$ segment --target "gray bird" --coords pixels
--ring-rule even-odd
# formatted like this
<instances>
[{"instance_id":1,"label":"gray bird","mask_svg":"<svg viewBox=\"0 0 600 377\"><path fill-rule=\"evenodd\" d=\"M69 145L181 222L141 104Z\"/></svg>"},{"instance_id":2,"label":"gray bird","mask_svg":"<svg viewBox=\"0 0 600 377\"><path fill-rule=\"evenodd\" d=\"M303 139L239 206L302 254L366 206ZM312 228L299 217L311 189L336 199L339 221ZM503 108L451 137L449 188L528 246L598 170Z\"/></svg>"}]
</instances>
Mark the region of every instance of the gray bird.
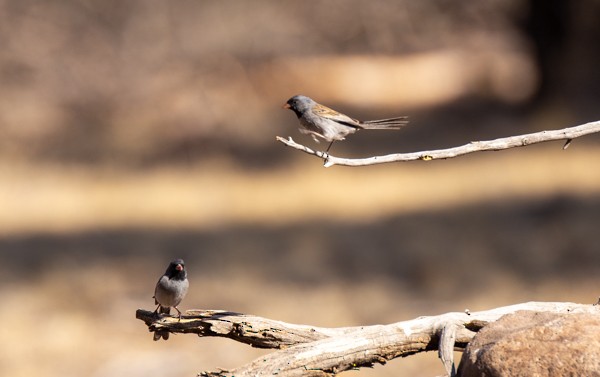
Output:
<instances>
[{"instance_id":1,"label":"gray bird","mask_svg":"<svg viewBox=\"0 0 600 377\"><path fill-rule=\"evenodd\" d=\"M318 137L330 142L326 152L328 152L334 141L344 140L347 135L352 134L361 129L398 129L404 127L408 122L406 116L378 120L360 121L338 112L316 102L310 98L302 95L296 95L287 101L283 108L292 110L298 118L300 123L299 131L304 134L310 134L316 142L319 142Z\"/></svg>"},{"instance_id":2,"label":"gray bird","mask_svg":"<svg viewBox=\"0 0 600 377\"><path fill-rule=\"evenodd\" d=\"M170 308L173 307L178 312L180 321L182 313L177 307L181 302L187 293L189 285L185 268L185 262L181 259L176 259L170 263L165 273L161 276L156 285L154 296L157 307L154 313L170 315ZM162 337L166 340L169 336L169 332L155 332L154 337L154 341L158 340Z\"/></svg>"}]
</instances>

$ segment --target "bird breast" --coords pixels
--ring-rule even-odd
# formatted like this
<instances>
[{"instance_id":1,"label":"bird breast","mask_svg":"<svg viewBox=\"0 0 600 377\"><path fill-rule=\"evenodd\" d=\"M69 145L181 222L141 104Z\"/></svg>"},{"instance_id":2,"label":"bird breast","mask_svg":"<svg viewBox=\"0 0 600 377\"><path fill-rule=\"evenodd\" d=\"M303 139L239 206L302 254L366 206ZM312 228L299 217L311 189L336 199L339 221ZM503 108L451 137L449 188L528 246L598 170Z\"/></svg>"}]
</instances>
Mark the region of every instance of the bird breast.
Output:
<instances>
[{"instance_id":1,"label":"bird breast","mask_svg":"<svg viewBox=\"0 0 600 377\"><path fill-rule=\"evenodd\" d=\"M155 297L157 301L161 306L166 307L173 307L178 305L183 299L187 292L189 285L188 279L182 280L178 280L170 279L166 276L163 276L158 283L157 288L155 293Z\"/></svg>"}]
</instances>

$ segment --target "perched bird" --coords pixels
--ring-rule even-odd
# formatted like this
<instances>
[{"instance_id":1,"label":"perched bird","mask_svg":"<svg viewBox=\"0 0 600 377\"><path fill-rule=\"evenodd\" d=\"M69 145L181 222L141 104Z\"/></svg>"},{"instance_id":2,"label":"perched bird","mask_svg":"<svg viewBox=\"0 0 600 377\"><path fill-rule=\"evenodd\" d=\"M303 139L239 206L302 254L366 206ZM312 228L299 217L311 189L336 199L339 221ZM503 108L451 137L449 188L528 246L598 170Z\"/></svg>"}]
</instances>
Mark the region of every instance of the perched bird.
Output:
<instances>
[{"instance_id":1,"label":"perched bird","mask_svg":"<svg viewBox=\"0 0 600 377\"><path fill-rule=\"evenodd\" d=\"M304 134L310 134L316 142L319 142L318 137L330 142L326 152L328 152L334 141L340 140L344 140L346 135L352 134L361 129L398 129L405 126L408 122L406 116L378 120L360 121L338 112L316 102L310 98L302 95L296 95L287 101L283 108L292 110L298 118L300 123L299 131Z\"/></svg>"},{"instance_id":2,"label":"perched bird","mask_svg":"<svg viewBox=\"0 0 600 377\"><path fill-rule=\"evenodd\" d=\"M181 312L177 307L181 302L187 293L189 285L185 268L185 262L181 259L176 259L170 263L165 273L161 276L156 285L154 296L157 307L154 313L165 314L170 314L170 308L173 307L178 313L181 321ZM155 332L154 337L155 341L162 337L166 340L169 336L169 332Z\"/></svg>"}]
</instances>

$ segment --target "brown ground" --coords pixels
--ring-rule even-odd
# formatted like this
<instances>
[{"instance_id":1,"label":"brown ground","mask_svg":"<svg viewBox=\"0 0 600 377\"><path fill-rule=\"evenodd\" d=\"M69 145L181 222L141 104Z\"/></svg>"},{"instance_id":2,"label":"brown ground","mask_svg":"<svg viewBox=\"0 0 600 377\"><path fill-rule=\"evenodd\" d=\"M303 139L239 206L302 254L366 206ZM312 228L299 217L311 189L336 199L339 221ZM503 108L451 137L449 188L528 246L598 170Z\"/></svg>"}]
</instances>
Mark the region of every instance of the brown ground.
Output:
<instances>
[{"instance_id":1,"label":"brown ground","mask_svg":"<svg viewBox=\"0 0 600 377\"><path fill-rule=\"evenodd\" d=\"M262 1L194 2L102 1L46 2L0 0L0 312L2 341L1 376L194 376L198 371L237 367L265 352L226 340L174 335L168 342L153 342L143 323L134 319L136 308L152 309L154 284L172 257L186 259L192 287L181 309L224 309L252 313L285 321L324 326L343 326L387 323L450 311L478 310L533 300L595 302L598 297L600 200L600 152L597 134L576 140L565 152L559 142L448 160L358 168L323 168L320 161L275 142L275 135L288 136L315 148L313 141L299 135L293 114L279 108L292 95L302 93L362 120L409 114L411 125L399 132L363 132L333 146L333 155L357 157L449 147L480 140L570 126L600 119L597 108L599 81L595 2L583 1L562 8L553 2L512 1L471 3L447 1ZM390 362L387 366L358 372L362 376L432 376L444 373L435 352Z\"/></svg>"},{"instance_id":2,"label":"brown ground","mask_svg":"<svg viewBox=\"0 0 600 377\"><path fill-rule=\"evenodd\" d=\"M158 375L171 367L169 375L188 376L201 370L238 366L261 353L230 341L177 336L166 343L153 343L143 324L134 319L135 308L151 309L153 285L171 257L184 256L190 272L191 290L182 307L238 310L292 322L328 326L385 323L449 311L483 309L530 300L593 302L598 294L595 283L600 263L596 238L600 209L600 174L592 167L600 156L583 141L564 152L556 144L451 161L359 169L323 169L316 159L307 158L288 169L259 174L215 168L149 172L137 175L116 172L96 174L54 167L38 172L32 167L18 169L22 176L3 189L4 204L2 215L2 307L0 313L8 346L0 359L3 372L19 377L50 371L56 375ZM396 361L363 374L432 376L443 371L434 353Z\"/></svg>"}]
</instances>

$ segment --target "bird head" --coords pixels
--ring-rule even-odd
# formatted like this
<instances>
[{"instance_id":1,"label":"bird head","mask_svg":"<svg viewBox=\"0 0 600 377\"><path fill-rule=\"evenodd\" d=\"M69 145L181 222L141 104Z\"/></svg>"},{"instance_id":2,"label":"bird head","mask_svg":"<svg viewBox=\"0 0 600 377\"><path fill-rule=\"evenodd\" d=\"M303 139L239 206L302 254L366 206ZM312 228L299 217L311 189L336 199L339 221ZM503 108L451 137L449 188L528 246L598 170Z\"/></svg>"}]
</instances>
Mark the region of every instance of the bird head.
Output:
<instances>
[{"instance_id":1,"label":"bird head","mask_svg":"<svg viewBox=\"0 0 600 377\"><path fill-rule=\"evenodd\" d=\"M295 114L299 117L305 112L309 110L316 103L312 99L303 95L297 95L290 98L283 106L284 109L289 109L295 112Z\"/></svg>"},{"instance_id":2,"label":"bird head","mask_svg":"<svg viewBox=\"0 0 600 377\"><path fill-rule=\"evenodd\" d=\"M169 276L171 278L175 277L179 277L183 278L186 276L185 265L184 261L181 259L176 259L171 262L170 263L165 273L165 275Z\"/></svg>"}]
</instances>

